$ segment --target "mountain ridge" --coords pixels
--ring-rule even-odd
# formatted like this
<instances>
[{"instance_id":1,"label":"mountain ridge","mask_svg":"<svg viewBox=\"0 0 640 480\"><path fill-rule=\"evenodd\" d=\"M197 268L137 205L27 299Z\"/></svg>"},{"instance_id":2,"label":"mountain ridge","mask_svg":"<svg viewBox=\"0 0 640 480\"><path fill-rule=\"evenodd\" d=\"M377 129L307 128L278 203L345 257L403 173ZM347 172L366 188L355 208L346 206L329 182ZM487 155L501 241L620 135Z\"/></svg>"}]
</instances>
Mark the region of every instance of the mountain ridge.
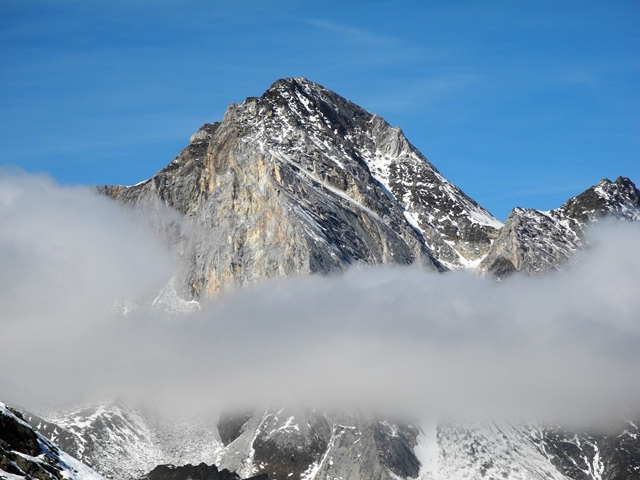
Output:
<instances>
[{"instance_id":1,"label":"mountain ridge","mask_svg":"<svg viewBox=\"0 0 640 480\"><path fill-rule=\"evenodd\" d=\"M242 103L231 103L221 122L202 125L190 138L190 145L153 177L133 186L103 186L99 191L143 213L169 245L176 246L183 266L156 304L178 311L190 311L198 305L193 302L266 278L340 271L355 263L374 264L420 264L440 270L467 268L501 277L517 271L528 273L558 268L582 246L584 227L606 214L637 218L638 190L630 179L621 177L613 183L605 179L551 212L516 207L504 225L449 181L404 137L401 130L331 91L302 77L277 80L261 97L249 97ZM158 211L167 207L188 223L163 219Z\"/></svg>"},{"instance_id":2,"label":"mountain ridge","mask_svg":"<svg viewBox=\"0 0 640 480\"><path fill-rule=\"evenodd\" d=\"M640 192L629 178L619 177L613 182L606 178L583 192L571 198L558 208L546 212L533 209L524 209L517 207L511 212L487 256L478 265L479 272L490 273L499 278L503 278L517 271L532 274L559 269L571 260L576 251L584 247L585 239L585 230L592 224L606 217L630 221L640 221Z\"/></svg>"},{"instance_id":3,"label":"mountain ridge","mask_svg":"<svg viewBox=\"0 0 640 480\"><path fill-rule=\"evenodd\" d=\"M435 271L471 268L503 278L517 271L534 274L562 267L583 245L583 229L603 214L637 221L638 193L632 182L622 176L614 182L604 180L551 212L516 208L504 225L450 182L404 137L401 130L325 88L302 78L277 80L261 97L251 97L238 104L231 104L220 122L205 124L191 136L189 145L155 176L131 187L105 186L98 190L137 211L180 256L179 272L153 303L178 311L231 290L271 278L342 271L355 264L420 265ZM606 460L600 449L585 448L580 436L550 431L540 426L487 424L467 425L441 423L427 431L419 425L371 415L307 411L274 407L229 419L220 417L215 425L193 434L191 440L204 445L202 450L182 448L190 454L178 455L183 438L171 427L158 427L151 418L122 407L105 406L65 412L49 420L69 434L79 456L90 459L104 471L116 477L115 465L127 467L125 478L132 478L161 461L211 463L246 476L265 473L276 479L323 480L330 478L392 480L399 478L505 478L533 480L543 474L552 479L624 478L606 474L605 462L627 474L635 469L640 452L621 462L614 459L626 443L614 443ZM638 447L637 427L633 424L611 436L624 437L632 449Z\"/></svg>"}]
</instances>

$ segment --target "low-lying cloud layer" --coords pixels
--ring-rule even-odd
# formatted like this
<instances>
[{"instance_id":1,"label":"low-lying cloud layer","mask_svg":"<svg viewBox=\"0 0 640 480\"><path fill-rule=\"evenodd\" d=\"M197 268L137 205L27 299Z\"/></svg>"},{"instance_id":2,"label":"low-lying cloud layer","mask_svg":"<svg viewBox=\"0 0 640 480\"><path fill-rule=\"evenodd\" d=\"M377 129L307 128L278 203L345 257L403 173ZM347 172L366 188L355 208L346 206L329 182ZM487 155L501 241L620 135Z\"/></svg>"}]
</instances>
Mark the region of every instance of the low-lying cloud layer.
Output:
<instances>
[{"instance_id":1,"label":"low-lying cloud layer","mask_svg":"<svg viewBox=\"0 0 640 480\"><path fill-rule=\"evenodd\" d=\"M535 278L514 277L503 283L467 273L434 274L415 268L355 268L343 275L276 280L217 299L199 313L177 317L142 308L122 319L108 311L115 300L141 298L161 289L170 276L171 259L153 237L132 224L127 214L115 205L84 190L57 187L48 180L21 175L5 175L0 181L0 314L3 344L0 354L0 396L2 400L64 402L88 395L133 394L167 405L184 405L201 410L287 401L317 407L359 407L398 411L418 415L528 415L557 420L636 414L640 398L640 225L619 222L603 223L590 232L591 246L571 269Z\"/></svg>"}]
</instances>

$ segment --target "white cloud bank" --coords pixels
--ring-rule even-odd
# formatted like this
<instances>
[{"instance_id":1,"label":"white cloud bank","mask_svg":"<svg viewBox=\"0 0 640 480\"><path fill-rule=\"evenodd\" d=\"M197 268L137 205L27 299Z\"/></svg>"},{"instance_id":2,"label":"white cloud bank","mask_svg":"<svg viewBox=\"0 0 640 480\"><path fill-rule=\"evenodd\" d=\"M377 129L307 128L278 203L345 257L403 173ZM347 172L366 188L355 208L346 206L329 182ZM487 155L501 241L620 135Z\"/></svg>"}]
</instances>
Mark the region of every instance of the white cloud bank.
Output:
<instances>
[{"instance_id":1,"label":"white cloud bank","mask_svg":"<svg viewBox=\"0 0 640 480\"><path fill-rule=\"evenodd\" d=\"M59 186L46 177L29 175L20 172L0 170L0 336L2 345L0 349L0 394L14 392L22 399L38 395L39 400L69 398L82 392L85 366L94 365L93 357L107 354L110 347L101 343L101 329L112 330L114 301L125 301L143 298L158 292L169 278L172 267L171 256L150 233L135 224L121 207L106 198L96 195L89 188Z\"/></svg>"},{"instance_id":2,"label":"white cloud bank","mask_svg":"<svg viewBox=\"0 0 640 480\"><path fill-rule=\"evenodd\" d=\"M106 314L114 299L139 297L167 282L169 262L164 251L116 206L83 190L57 187L44 179L13 175L0 179L0 326L2 333L0 393L5 400L62 402L88 394L135 394L161 403L188 405L194 409L247 406L285 400L318 407L362 407L399 411L417 415L478 415L532 416L555 420L589 419L638 414L640 388L640 224L603 223L591 232L591 247L571 270L534 278L514 277L503 283L465 273L434 274L415 268L352 269L344 275L276 280L220 298L199 313L176 318L145 309L123 319Z\"/></svg>"}]
</instances>

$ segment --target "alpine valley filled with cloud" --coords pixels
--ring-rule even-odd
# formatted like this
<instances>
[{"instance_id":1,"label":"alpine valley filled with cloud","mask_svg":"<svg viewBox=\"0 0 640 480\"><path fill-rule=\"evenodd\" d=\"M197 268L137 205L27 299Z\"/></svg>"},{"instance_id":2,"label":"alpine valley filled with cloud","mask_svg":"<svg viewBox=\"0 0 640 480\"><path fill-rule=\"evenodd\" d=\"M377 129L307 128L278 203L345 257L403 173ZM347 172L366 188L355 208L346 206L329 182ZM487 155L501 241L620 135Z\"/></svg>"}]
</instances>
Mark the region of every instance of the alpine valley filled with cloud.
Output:
<instances>
[{"instance_id":1,"label":"alpine valley filled with cloud","mask_svg":"<svg viewBox=\"0 0 640 480\"><path fill-rule=\"evenodd\" d=\"M189 479L396 480L496 479L617 480L640 478L640 191L626 176L600 180L548 211L515 207L503 223L445 178L397 127L307 78L278 79L261 96L230 104L220 121L201 125L174 159L149 179L132 186L71 187L45 176L5 167L0 174L0 331L0 479Z\"/></svg>"}]
</instances>

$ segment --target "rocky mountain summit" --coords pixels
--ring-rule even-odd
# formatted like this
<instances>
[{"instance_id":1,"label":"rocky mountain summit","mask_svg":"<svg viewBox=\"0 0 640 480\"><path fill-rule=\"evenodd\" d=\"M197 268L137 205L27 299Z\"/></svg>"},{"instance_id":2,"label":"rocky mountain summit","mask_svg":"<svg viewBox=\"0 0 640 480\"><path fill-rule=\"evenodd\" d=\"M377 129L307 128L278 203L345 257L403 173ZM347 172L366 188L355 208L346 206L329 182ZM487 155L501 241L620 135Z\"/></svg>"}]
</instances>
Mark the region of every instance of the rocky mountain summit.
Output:
<instances>
[{"instance_id":1,"label":"rocky mountain summit","mask_svg":"<svg viewBox=\"0 0 640 480\"><path fill-rule=\"evenodd\" d=\"M150 179L132 187L101 187L101 191L130 206L152 211L165 205L188 221L188 230L178 222L154 225L171 243L179 245L184 267L173 284L179 296L186 300L204 298L232 288L272 277L341 270L354 263L420 264L440 270L474 264L487 253L502 224L447 180L407 140L401 131L333 92L303 78L277 80L260 98L249 98L242 103L230 105L221 122L203 125L191 138L191 143L164 169ZM149 213L146 218L160 218Z\"/></svg>"},{"instance_id":2,"label":"rocky mountain summit","mask_svg":"<svg viewBox=\"0 0 640 480\"><path fill-rule=\"evenodd\" d=\"M630 179L604 180L552 211L515 208L504 225L442 176L432 164L406 139L401 130L324 87L303 78L277 80L260 98L247 98L242 104L231 104L220 123L205 124L191 136L190 143L169 165L150 179L130 187L102 186L100 191L133 208L179 251L182 268L156 301L163 309L190 310L200 301L224 291L273 277L339 271L355 263L374 264L420 264L439 270L473 268L501 277L518 270L529 274L560 267L582 246L585 227L605 215L632 220L638 219L638 190Z\"/></svg>"}]
</instances>

